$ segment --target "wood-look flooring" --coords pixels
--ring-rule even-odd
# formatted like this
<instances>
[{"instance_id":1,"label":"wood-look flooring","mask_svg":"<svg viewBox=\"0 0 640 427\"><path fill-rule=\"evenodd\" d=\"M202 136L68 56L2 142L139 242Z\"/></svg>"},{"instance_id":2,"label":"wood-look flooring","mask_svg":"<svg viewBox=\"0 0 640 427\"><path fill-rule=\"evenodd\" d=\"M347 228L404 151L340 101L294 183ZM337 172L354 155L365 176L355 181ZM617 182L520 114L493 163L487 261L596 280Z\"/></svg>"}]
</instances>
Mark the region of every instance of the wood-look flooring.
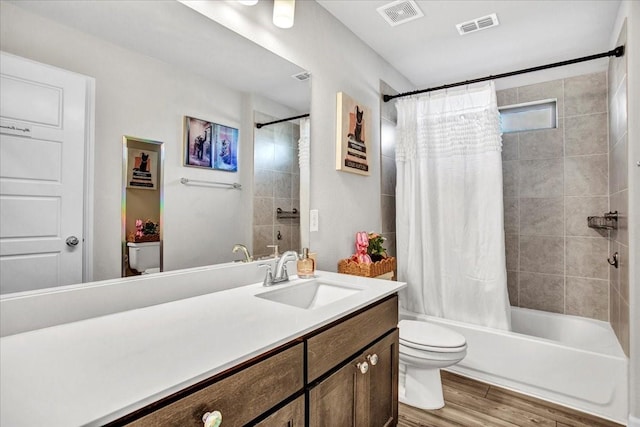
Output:
<instances>
[{"instance_id":1,"label":"wood-look flooring","mask_svg":"<svg viewBox=\"0 0 640 427\"><path fill-rule=\"evenodd\" d=\"M483 427L490 426L502 427L525 426L548 427L623 427L619 424L564 407L444 371L441 370L445 403L445 407L438 410L426 411L400 404L398 422L398 427Z\"/></svg>"}]
</instances>

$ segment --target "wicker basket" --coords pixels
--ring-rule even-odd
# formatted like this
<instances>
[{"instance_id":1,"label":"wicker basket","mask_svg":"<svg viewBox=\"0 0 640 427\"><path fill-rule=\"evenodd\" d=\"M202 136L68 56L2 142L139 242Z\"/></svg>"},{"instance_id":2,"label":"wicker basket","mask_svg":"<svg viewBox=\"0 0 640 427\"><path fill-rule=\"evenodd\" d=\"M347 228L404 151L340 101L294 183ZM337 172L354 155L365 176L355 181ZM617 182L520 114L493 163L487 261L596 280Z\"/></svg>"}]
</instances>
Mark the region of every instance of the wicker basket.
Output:
<instances>
[{"instance_id":1,"label":"wicker basket","mask_svg":"<svg viewBox=\"0 0 640 427\"><path fill-rule=\"evenodd\" d=\"M137 243L150 242L156 242L160 241L160 237L158 233L154 235L146 235L135 237L135 242Z\"/></svg>"},{"instance_id":2,"label":"wicker basket","mask_svg":"<svg viewBox=\"0 0 640 427\"><path fill-rule=\"evenodd\" d=\"M349 259L343 259L338 262L338 272L340 273L368 277L376 277L396 270L396 261L395 257L389 257L379 261L369 264L364 264L355 262Z\"/></svg>"}]
</instances>

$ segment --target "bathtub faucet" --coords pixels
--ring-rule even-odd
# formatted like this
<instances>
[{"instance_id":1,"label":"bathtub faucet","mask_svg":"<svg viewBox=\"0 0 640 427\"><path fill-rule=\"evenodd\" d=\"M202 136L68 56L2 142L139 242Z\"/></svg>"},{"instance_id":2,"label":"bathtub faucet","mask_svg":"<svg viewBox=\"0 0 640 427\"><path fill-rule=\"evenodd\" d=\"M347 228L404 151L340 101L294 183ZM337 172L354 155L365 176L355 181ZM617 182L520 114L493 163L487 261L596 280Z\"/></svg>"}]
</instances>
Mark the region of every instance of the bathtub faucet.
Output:
<instances>
[{"instance_id":1,"label":"bathtub faucet","mask_svg":"<svg viewBox=\"0 0 640 427\"><path fill-rule=\"evenodd\" d=\"M253 257L251 256L250 255L245 245L241 244L235 244L232 250L233 253L236 253L239 249L243 253L245 258L242 262L249 262L253 261Z\"/></svg>"}]
</instances>

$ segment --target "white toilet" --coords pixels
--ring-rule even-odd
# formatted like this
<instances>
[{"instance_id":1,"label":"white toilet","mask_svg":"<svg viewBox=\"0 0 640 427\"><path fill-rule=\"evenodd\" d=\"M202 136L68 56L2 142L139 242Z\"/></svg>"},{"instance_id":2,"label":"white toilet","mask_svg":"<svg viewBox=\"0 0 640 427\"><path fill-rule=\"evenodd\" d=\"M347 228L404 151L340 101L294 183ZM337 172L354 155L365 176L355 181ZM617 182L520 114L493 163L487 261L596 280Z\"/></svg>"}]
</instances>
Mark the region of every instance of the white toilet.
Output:
<instances>
[{"instance_id":1,"label":"white toilet","mask_svg":"<svg viewBox=\"0 0 640 427\"><path fill-rule=\"evenodd\" d=\"M440 369L453 365L461 361L465 356L467 347L465 337L457 332L438 325L422 321L408 320L400 320L399 325L399 358L400 362L399 395L400 402L415 407L428 410L438 409L444 406Z\"/></svg>"},{"instance_id":2,"label":"white toilet","mask_svg":"<svg viewBox=\"0 0 640 427\"><path fill-rule=\"evenodd\" d=\"M129 242L127 243L129 264L130 268L144 274L155 273L160 271L160 241L150 242L139 243Z\"/></svg>"}]
</instances>

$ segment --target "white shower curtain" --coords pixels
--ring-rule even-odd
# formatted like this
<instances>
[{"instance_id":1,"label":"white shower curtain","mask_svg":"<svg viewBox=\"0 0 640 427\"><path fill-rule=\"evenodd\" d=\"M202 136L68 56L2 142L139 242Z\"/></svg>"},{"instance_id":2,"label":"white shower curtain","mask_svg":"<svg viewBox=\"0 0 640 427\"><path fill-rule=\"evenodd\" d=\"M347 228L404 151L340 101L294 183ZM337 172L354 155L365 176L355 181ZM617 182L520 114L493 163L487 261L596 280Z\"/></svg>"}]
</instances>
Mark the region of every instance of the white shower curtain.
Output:
<instances>
[{"instance_id":1,"label":"white shower curtain","mask_svg":"<svg viewBox=\"0 0 640 427\"><path fill-rule=\"evenodd\" d=\"M507 290L503 217L501 145L501 133L494 85L490 83L479 88L450 91L443 94L401 99L397 102L398 120L396 131L396 150L397 182L396 199L398 280L409 282L401 298L401 305L410 311L501 329L510 329L510 309Z\"/></svg>"}]
</instances>

